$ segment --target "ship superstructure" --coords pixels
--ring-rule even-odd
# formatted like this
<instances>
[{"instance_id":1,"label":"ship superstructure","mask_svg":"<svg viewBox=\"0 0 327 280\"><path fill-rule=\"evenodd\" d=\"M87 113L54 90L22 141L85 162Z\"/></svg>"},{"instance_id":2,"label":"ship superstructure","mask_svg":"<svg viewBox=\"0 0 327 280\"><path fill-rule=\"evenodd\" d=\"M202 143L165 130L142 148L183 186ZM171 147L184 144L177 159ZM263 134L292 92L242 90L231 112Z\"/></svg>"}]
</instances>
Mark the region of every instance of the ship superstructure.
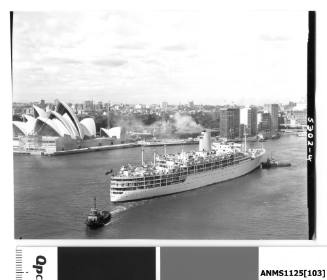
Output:
<instances>
[{"instance_id":1,"label":"ship superstructure","mask_svg":"<svg viewBox=\"0 0 327 280\"><path fill-rule=\"evenodd\" d=\"M144 163L142 150L142 163L140 166L129 164L122 166L118 172L111 177L110 186L110 200L114 202L135 200L170 194L185 191L228 180L241 176L250 172L260 166L262 157L265 152L264 148L252 149L247 149L246 144L243 146L239 144L231 143L211 143L211 136L209 130L201 133L199 144L199 151L185 152L170 154L165 153L164 155L154 154L153 162L149 164Z\"/></svg>"}]
</instances>

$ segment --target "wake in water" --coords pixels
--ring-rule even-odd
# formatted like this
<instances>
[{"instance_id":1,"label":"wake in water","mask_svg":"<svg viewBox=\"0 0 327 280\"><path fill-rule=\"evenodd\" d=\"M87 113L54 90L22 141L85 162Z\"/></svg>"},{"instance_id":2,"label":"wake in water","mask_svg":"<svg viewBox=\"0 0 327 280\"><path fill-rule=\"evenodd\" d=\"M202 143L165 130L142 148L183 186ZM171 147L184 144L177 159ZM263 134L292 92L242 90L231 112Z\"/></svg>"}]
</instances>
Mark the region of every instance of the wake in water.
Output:
<instances>
[{"instance_id":1,"label":"wake in water","mask_svg":"<svg viewBox=\"0 0 327 280\"><path fill-rule=\"evenodd\" d=\"M124 205L119 205L115 207L114 208L111 212L112 215L116 215L120 213L128 210L135 207L143 205L148 202L150 201L148 200L141 200L143 201L126 202L125 201Z\"/></svg>"},{"instance_id":2,"label":"wake in water","mask_svg":"<svg viewBox=\"0 0 327 280\"><path fill-rule=\"evenodd\" d=\"M111 215L114 216L118 214L127 210L129 208L122 206L118 206L111 211Z\"/></svg>"},{"instance_id":3,"label":"wake in water","mask_svg":"<svg viewBox=\"0 0 327 280\"><path fill-rule=\"evenodd\" d=\"M147 200L141 200L143 201L126 202L122 205L118 205L113 208L110 212L113 219L114 217L117 219L119 215L120 214L124 213L126 211L136 207L144 205L145 203L149 203L151 201Z\"/></svg>"}]
</instances>

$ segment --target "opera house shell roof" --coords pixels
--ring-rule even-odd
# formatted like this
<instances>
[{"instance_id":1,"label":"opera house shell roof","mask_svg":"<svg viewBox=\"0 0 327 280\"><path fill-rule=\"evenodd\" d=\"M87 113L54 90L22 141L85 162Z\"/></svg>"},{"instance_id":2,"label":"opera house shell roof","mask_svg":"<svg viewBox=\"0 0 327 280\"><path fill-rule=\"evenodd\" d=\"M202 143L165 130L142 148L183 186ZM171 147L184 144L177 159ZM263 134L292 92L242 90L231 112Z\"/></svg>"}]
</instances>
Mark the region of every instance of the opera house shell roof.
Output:
<instances>
[{"instance_id":1,"label":"opera house shell roof","mask_svg":"<svg viewBox=\"0 0 327 280\"><path fill-rule=\"evenodd\" d=\"M61 137L68 135L73 139L82 139L96 136L96 128L95 124L94 119L90 118L86 118L81 121L79 121L77 117L71 108L65 103L59 100L54 111L45 111L37 106L33 105L34 111L34 117L27 115L23 115L25 122L17 121L13 121L14 134L22 135L27 136L33 135L46 136L54 136Z\"/></svg>"},{"instance_id":2,"label":"opera house shell roof","mask_svg":"<svg viewBox=\"0 0 327 280\"><path fill-rule=\"evenodd\" d=\"M101 129L101 130L104 134L110 138L115 138L124 140L126 132L124 128L120 127L114 127L110 129L102 128Z\"/></svg>"}]
</instances>

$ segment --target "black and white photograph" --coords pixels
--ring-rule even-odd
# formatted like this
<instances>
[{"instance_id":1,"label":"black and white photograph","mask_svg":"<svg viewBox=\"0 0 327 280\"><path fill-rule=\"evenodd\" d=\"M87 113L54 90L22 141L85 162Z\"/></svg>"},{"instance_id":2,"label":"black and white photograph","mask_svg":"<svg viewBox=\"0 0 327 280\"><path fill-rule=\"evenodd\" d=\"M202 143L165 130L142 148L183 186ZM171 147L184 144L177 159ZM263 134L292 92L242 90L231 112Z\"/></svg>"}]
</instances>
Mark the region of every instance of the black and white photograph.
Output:
<instances>
[{"instance_id":1,"label":"black and white photograph","mask_svg":"<svg viewBox=\"0 0 327 280\"><path fill-rule=\"evenodd\" d=\"M12 54L12 107L15 239L122 239L193 240L308 240L307 109L309 101L307 93L308 37L308 11L276 11L260 10L238 11L214 10L166 10L140 11L112 10L93 12L56 11L46 12L12 12L11 48Z\"/></svg>"}]
</instances>

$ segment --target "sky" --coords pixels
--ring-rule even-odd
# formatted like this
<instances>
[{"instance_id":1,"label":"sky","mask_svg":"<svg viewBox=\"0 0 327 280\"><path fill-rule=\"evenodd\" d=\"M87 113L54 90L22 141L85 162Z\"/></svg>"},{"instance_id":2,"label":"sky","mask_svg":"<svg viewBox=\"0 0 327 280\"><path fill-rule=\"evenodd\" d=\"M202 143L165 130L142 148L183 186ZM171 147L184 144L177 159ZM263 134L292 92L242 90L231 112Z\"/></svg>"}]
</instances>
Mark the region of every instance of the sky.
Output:
<instances>
[{"instance_id":1,"label":"sky","mask_svg":"<svg viewBox=\"0 0 327 280\"><path fill-rule=\"evenodd\" d=\"M243 105L271 103L286 103L290 101L305 101L306 93L306 48L308 33L307 12L263 11L236 12L231 10L205 11L191 11L168 10L164 11L148 11L66 12L15 12L13 31L13 102L29 102L43 99L50 103L56 99L76 103L88 100L117 103L148 104L167 102L171 104L184 104L192 100L196 104L222 105L235 103Z\"/></svg>"}]
</instances>

